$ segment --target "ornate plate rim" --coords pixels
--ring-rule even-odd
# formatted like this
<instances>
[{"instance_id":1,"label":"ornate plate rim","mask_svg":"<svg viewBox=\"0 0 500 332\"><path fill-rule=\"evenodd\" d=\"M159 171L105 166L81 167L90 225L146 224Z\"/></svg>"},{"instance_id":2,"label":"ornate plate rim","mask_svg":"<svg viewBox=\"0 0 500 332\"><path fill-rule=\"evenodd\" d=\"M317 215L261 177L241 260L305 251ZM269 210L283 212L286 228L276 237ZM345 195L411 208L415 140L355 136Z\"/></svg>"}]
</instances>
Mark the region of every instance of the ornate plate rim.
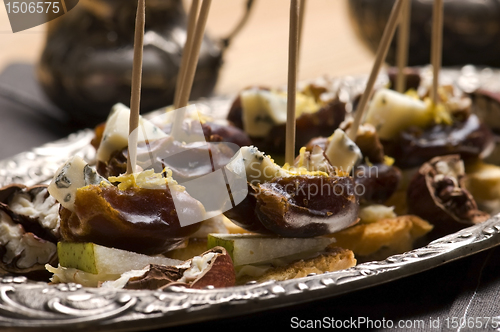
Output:
<instances>
[{"instance_id":1,"label":"ornate plate rim","mask_svg":"<svg viewBox=\"0 0 500 332\"><path fill-rule=\"evenodd\" d=\"M500 244L500 214L482 223L436 240L423 247L379 261L363 263L349 269L280 282L273 281L221 289L194 290L177 287L170 287L163 291L140 291L86 288L76 284L49 285L30 281L23 277L6 276L0 279L0 326L16 330L36 327L41 330L91 328L97 331L118 331L151 329L237 316L331 297L385 283L430 269L493 247ZM93 160L94 152L89 143L94 133L88 129L71 135L64 139L53 142L4 160L0 160L0 185L17 182L29 185L46 181L67 157L76 153L89 160ZM455 82L475 68L465 67L461 71L453 70L449 71ZM207 100L211 106L227 102L227 98ZM352 87L358 86L363 78L352 78ZM350 80L343 78L343 84Z\"/></svg>"}]
</instances>

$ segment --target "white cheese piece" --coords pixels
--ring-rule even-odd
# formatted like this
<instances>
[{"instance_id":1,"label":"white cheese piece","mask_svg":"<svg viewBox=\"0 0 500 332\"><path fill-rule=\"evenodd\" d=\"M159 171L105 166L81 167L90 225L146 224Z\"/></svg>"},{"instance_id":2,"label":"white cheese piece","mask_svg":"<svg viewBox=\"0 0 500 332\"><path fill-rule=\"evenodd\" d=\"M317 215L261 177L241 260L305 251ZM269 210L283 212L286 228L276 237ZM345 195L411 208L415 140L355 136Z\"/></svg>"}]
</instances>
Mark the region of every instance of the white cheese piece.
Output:
<instances>
[{"instance_id":1,"label":"white cheese piece","mask_svg":"<svg viewBox=\"0 0 500 332\"><path fill-rule=\"evenodd\" d=\"M116 151L119 151L128 146L129 129L130 109L122 104L116 104L113 108L107 120L102 140L97 151L97 160L105 162L108 162L111 154ZM167 136L161 129L142 117L140 117L138 131L138 142L143 142L147 140L152 140L162 138Z\"/></svg>"},{"instance_id":2,"label":"white cheese piece","mask_svg":"<svg viewBox=\"0 0 500 332\"><path fill-rule=\"evenodd\" d=\"M245 132L249 135L255 137L264 137L268 135L273 127L277 125L286 123L287 113L287 97L286 93L280 93L273 91L265 90L257 88L252 88L242 91L240 94L242 109L242 119ZM320 105L315 102L313 97L298 93L296 96L296 110L295 114L297 118L304 113L313 113L319 111Z\"/></svg>"},{"instance_id":3,"label":"white cheese piece","mask_svg":"<svg viewBox=\"0 0 500 332\"><path fill-rule=\"evenodd\" d=\"M459 160L458 162L454 163L455 162L440 161L435 164L435 168L437 173L434 177L434 181L439 182L437 181L442 181L445 177L449 178L454 183L455 187L461 187L457 179L465 174L465 169L463 161Z\"/></svg>"},{"instance_id":4,"label":"white cheese piece","mask_svg":"<svg viewBox=\"0 0 500 332\"><path fill-rule=\"evenodd\" d=\"M98 185L103 181L110 183L104 178L99 175L79 156L74 156L56 171L55 175L48 188L49 193L64 207L73 212L77 189L92 184Z\"/></svg>"},{"instance_id":5,"label":"white cheese piece","mask_svg":"<svg viewBox=\"0 0 500 332\"><path fill-rule=\"evenodd\" d=\"M358 215L363 223L373 223L378 221L382 219L390 219L398 217L394 211L394 207L389 207L384 205L378 204L374 204L361 208Z\"/></svg>"},{"instance_id":6,"label":"white cheese piece","mask_svg":"<svg viewBox=\"0 0 500 332\"><path fill-rule=\"evenodd\" d=\"M337 129L334 133L329 139L329 143L325 153L328 159L332 165L335 169L343 171L349 173L352 169L358 162L362 160L362 154L358 146L347 136L343 130Z\"/></svg>"},{"instance_id":7,"label":"white cheese piece","mask_svg":"<svg viewBox=\"0 0 500 332\"><path fill-rule=\"evenodd\" d=\"M248 135L256 137L265 137L273 127L274 123L269 114L269 110L271 101L268 99L273 99L271 92L257 89L244 90L240 95L242 106L242 116L243 128ZM279 98L273 98L277 100L272 104L280 105ZM286 98L285 100L285 112L286 110Z\"/></svg>"},{"instance_id":8,"label":"white cheese piece","mask_svg":"<svg viewBox=\"0 0 500 332\"><path fill-rule=\"evenodd\" d=\"M242 174L240 167L245 167L247 181L253 184L262 183L270 180L278 176L289 176L289 173L284 170L270 158L253 146L243 147L239 150L239 154L241 154L241 158L235 158L225 166L230 170L238 174ZM244 164L240 164L242 160Z\"/></svg>"},{"instance_id":9,"label":"white cheese piece","mask_svg":"<svg viewBox=\"0 0 500 332\"><path fill-rule=\"evenodd\" d=\"M246 174L247 181L254 185L270 181L276 177L287 177L299 175L316 175L327 176L328 174L321 170L322 167L318 164L311 165L311 168L320 168L318 169L306 169L305 164L300 164L297 166L291 166L285 163L285 166L281 167L275 163L273 159L263 153L253 146L241 147L237 155L239 158L234 158L225 166L228 170L236 174Z\"/></svg>"},{"instance_id":10,"label":"white cheese piece","mask_svg":"<svg viewBox=\"0 0 500 332\"><path fill-rule=\"evenodd\" d=\"M375 127L380 138L388 140L393 139L402 131L411 126L425 127L433 122L433 114L432 109L422 101L413 97L390 90L386 89L381 89L376 92L367 112L366 118L365 122L371 124Z\"/></svg>"},{"instance_id":11,"label":"white cheese piece","mask_svg":"<svg viewBox=\"0 0 500 332\"><path fill-rule=\"evenodd\" d=\"M305 147L302 147L300 151L299 156L294 165L297 168L305 168L307 172L321 172L328 173L331 168L330 162L326 159L325 154L323 150L319 145L315 145L311 151L307 152Z\"/></svg>"}]
</instances>

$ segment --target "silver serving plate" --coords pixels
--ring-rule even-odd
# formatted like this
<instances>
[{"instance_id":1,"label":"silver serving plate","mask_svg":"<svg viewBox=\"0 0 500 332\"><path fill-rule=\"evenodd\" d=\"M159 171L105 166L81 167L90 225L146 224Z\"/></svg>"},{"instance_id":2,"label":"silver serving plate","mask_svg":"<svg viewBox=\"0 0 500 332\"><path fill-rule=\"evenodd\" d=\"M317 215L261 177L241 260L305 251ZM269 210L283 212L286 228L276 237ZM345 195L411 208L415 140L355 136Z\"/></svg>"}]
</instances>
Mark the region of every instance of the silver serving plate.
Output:
<instances>
[{"instance_id":1,"label":"silver serving plate","mask_svg":"<svg viewBox=\"0 0 500 332\"><path fill-rule=\"evenodd\" d=\"M500 243L500 216L494 216L488 221L436 240L424 247L390 257L385 260L363 263L349 269L280 282L250 283L246 285L228 288L195 290L178 287L169 287L163 291L117 290L98 288L86 288L76 284L49 285L45 283L33 282L18 276L0 278L0 327L7 327L11 330L24 330L31 327L40 330L73 330L77 328L100 331L144 330L238 316L322 299L385 283L430 269L493 247ZM15 182L30 185L47 182L59 166L74 154L79 154L89 161L94 160L94 150L89 144L94 134L89 130L84 130L58 141L40 147L0 162L0 186ZM481 70L468 66L458 70L443 71L442 76L465 91L472 91L481 86L500 91L498 83L499 72L488 69ZM340 94L349 99L364 88L365 77L346 77L331 81L337 87ZM230 103L227 97L204 101L216 115L223 115ZM386 84L382 75L378 84Z\"/></svg>"}]
</instances>

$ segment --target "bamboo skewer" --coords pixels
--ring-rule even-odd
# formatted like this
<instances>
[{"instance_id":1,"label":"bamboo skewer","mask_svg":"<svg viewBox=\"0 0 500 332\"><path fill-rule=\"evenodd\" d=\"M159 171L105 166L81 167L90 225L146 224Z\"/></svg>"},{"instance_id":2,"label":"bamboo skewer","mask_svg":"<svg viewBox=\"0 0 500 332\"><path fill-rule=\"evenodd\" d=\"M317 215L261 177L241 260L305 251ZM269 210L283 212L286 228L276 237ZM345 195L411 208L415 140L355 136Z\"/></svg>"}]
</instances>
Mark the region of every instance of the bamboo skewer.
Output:
<instances>
[{"instance_id":1,"label":"bamboo skewer","mask_svg":"<svg viewBox=\"0 0 500 332\"><path fill-rule=\"evenodd\" d=\"M129 124L128 150L127 167L127 174L133 174L135 170L136 166L138 132L138 129L140 108L142 73L143 53L145 19L145 0L138 0L138 5L135 25L134 48L134 52L131 87L130 117Z\"/></svg>"},{"instance_id":2,"label":"bamboo skewer","mask_svg":"<svg viewBox=\"0 0 500 332\"><path fill-rule=\"evenodd\" d=\"M174 107L175 109L179 108L179 100L184 83L186 75L188 60L192 50L194 33L197 21L200 0L193 0L190 9L188 16L187 36L182 56L181 62L177 79L176 83L176 87L174 99Z\"/></svg>"},{"instance_id":3,"label":"bamboo skewer","mask_svg":"<svg viewBox=\"0 0 500 332\"><path fill-rule=\"evenodd\" d=\"M434 0L433 13L432 39L431 46L431 62L433 69L433 83L431 93L431 99L434 105L438 104L438 92L439 74L441 66L442 56L442 46L443 24L443 0Z\"/></svg>"},{"instance_id":4,"label":"bamboo skewer","mask_svg":"<svg viewBox=\"0 0 500 332\"><path fill-rule=\"evenodd\" d=\"M355 140L358 128L360 124L369 99L372 95L375 82L382 65L386 57L390 43L393 38L401 12L403 0L396 0L391 12L388 22L384 30L376 55L375 61L373 66L364 92L361 98L354 117L354 120L349 130L348 135L350 139Z\"/></svg>"},{"instance_id":5,"label":"bamboo skewer","mask_svg":"<svg viewBox=\"0 0 500 332\"><path fill-rule=\"evenodd\" d=\"M185 107L188 103L191 92L192 86L194 79L196 68L203 39L207 20L212 0L203 0L195 30L193 38L193 45L189 59L187 64L186 73L184 82L179 99L179 108Z\"/></svg>"},{"instance_id":6,"label":"bamboo skewer","mask_svg":"<svg viewBox=\"0 0 500 332\"><path fill-rule=\"evenodd\" d=\"M396 81L396 91L403 93L406 91L406 76L404 71L408 64L408 59L409 39L411 19L411 0L405 0L404 2L398 30L397 57L397 65L398 69Z\"/></svg>"},{"instance_id":7,"label":"bamboo skewer","mask_svg":"<svg viewBox=\"0 0 500 332\"><path fill-rule=\"evenodd\" d=\"M185 54L182 56L188 56L188 60L186 66L186 70L179 96L178 104L176 105L177 109L174 118L171 134L174 137L180 137L182 130L182 123L185 116L185 109L182 109L188 105L197 65L202 42L203 42L204 33L212 0L203 0L197 22L194 30L192 48L189 54Z\"/></svg>"},{"instance_id":8,"label":"bamboo skewer","mask_svg":"<svg viewBox=\"0 0 500 332\"><path fill-rule=\"evenodd\" d=\"M296 120L295 115L296 93L297 71L297 58L299 38L299 9L297 0L291 0L290 11L289 43L288 72L287 103L286 141L285 156L285 162L292 165L295 157L295 142Z\"/></svg>"},{"instance_id":9,"label":"bamboo skewer","mask_svg":"<svg viewBox=\"0 0 500 332\"><path fill-rule=\"evenodd\" d=\"M303 32L304 19L305 15L306 0L300 0L299 3L299 9L298 30L298 48L297 63L300 63L300 59L302 46Z\"/></svg>"}]
</instances>

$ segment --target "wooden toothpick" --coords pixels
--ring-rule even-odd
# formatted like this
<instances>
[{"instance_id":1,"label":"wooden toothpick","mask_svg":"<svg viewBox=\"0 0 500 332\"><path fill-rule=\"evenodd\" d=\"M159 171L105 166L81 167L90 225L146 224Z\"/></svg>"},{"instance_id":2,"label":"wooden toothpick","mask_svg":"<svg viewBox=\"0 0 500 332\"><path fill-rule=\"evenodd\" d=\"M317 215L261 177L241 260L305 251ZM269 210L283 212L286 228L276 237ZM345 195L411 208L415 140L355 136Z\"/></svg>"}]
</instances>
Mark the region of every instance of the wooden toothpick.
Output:
<instances>
[{"instance_id":1,"label":"wooden toothpick","mask_svg":"<svg viewBox=\"0 0 500 332\"><path fill-rule=\"evenodd\" d=\"M363 117L368 101L371 97L376 79L387 54L390 43L393 38L401 12L403 0L396 0L393 7L387 24L384 30L381 41L377 50L375 61L373 66L364 92L361 98L354 117L354 120L349 130L348 137L354 141L357 135L357 131Z\"/></svg>"},{"instance_id":2,"label":"wooden toothpick","mask_svg":"<svg viewBox=\"0 0 500 332\"><path fill-rule=\"evenodd\" d=\"M406 91L406 76L404 71L408 64L408 59L409 39L411 20L411 0L405 0L403 6L399 24L398 32L397 55L397 64L398 70L396 80L396 91L403 93Z\"/></svg>"},{"instance_id":3,"label":"wooden toothpick","mask_svg":"<svg viewBox=\"0 0 500 332\"><path fill-rule=\"evenodd\" d=\"M202 42L203 41L204 33L212 0L203 0L201 7L199 16L196 25L194 36L192 49L190 53L189 60L187 66L185 78L179 99L179 103L178 107L181 108L187 106L191 92L197 65Z\"/></svg>"},{"instance_id":4,"label":"wooden toothpick","mask_svg":"<svg viewBox=\"0 0 500 332\"><path fill-rule=\"evenodd\" d=\"M128 147L127 170L127 174L133 174L135 170L136 165L138 130L140 108L142 73L143 53L145 19L145 0L138 0L138 5L135 26L134 49L133 67L132 71L131 92L130 113L129 128Z\"/></svg>"},{"instance_id":5,"label":"wooden toothpick","mask_svg":"<svg viewBox=\"0 0 500 332\"><path fill-rule=\"evenodd\" d=\"M179 100L186 76L187 66L192 49L193 45L194 33L197 21L200 0L193 0L189 11L188 18L187 35L185 45L183 50L181 62L177 79L174 100L174 107L175 109L179 108Z\"/></svg>"},{"instance_id":6,"label":"wooden toothpick","mask_svg":"<svg viewBox=\"0 0 500 332\"><path fill-rule=\"evenodd\" d=\"M182 125L185 115L185 107L187 106L191 92L202 43L211 3L211 0L203 0L198 18L194 30L192 45L191 49L188 55L188 59L186 63L186 67L175 112L172 127L171 136L180 138L182 134Z\"/></svg>"},{"instance_id":7,"label":"wooden toothpick","mask_svg":"<svg viewBox=\"0 0 500 332\"><path fill-rule=\"evenodd\" d=\"M299 9L297 0L291 0L290 11L289 43L288 72L287 103L286 141L285 162L292 166L295 158L295 141L296 121L295 114L296 92L297 70L297 58L299 38Z\"/></svg>"},{"instance_id":8,"label":"wooden toothpick","mask_svg":"<svg viewBox=\"0 0 500 332\"><path fill-rule=\"evenodd\" d=\"M433 69L433 83L431 93L431 99L434 105L435 105L439 102L438 97L438 92L439 74L441 66L442 56L442 45L443 23L443 0L434 0L433 13L432 39L431 46L431 62Z\"/></svg>"},{"instance_id":9,"label":"wooden toothpick","mask_svg":"<svg viewBox=\"0 0 500 332\"><path fill-rule=\"evenodd\" d=\"M299 3L299 9L298 30L298 48L297 59L297 63L300 63L300 59L302 46L304 19L305 15L306 0L300 0Z\"/></svg>"}]
</instances>

